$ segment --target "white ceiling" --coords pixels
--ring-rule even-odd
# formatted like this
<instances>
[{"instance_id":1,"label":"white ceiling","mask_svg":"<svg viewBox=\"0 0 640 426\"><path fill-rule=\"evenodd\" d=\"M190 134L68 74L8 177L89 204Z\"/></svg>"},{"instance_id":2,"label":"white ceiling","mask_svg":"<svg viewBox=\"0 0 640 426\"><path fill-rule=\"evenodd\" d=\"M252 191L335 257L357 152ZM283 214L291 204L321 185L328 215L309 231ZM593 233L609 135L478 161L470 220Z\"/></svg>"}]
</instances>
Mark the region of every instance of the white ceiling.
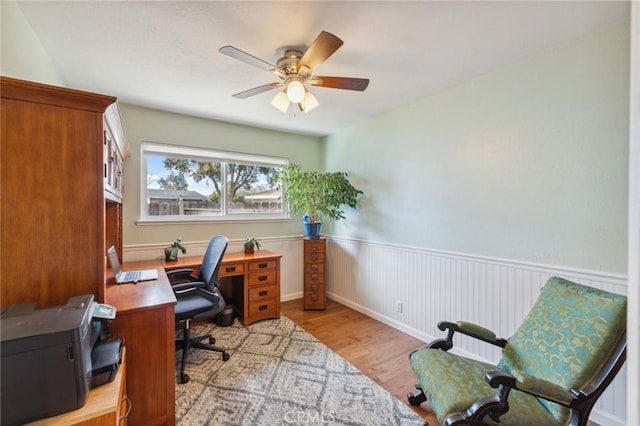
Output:
<instances>
[{"instance_id":1,"label":"white ceiling","mask_svg":"<svg viewBox=\"0 0 640 426\"><path fill-rule=\"evenodd\" d=\"M327 1L311 2L295 1L126 2L18 1L19 6L57 68L68 87L117 96L122 102L209 118L305 134L327 135L358 121L413 102L449 87L518 61L532 54L629 16L629 2L490 1ZM322 30L336 34L345 44L314 72L320 75L369 78L369 87L363 92L311 87L321 106L306 114L290 108L286 114L269 105L276 89L247 99L232 99L232 94L278 80L272 74L219 53L220 46L231 45L271 63L276 63L286 46L308 46Z\"/></svg>"}]
</instances>

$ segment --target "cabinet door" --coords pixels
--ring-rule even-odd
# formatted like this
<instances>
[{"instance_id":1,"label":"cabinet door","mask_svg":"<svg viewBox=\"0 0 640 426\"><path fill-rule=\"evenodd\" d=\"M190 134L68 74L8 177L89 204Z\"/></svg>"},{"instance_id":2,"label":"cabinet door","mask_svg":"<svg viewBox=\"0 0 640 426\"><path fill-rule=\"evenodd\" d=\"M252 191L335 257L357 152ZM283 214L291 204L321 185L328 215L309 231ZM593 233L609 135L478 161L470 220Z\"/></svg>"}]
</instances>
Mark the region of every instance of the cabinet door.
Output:
<instances>
[{"instance_id":1,"label":"cabinet door","mask_svg":"<svg viewBox=\"0 0 640 426\"><path fill-rule=\"evenodd\" d=\"M99 301L103 294L102 285L104 274L103 230L104 225L100 155L100 137L102 130L102 115L89 111L3 98L0 106L2 117L0 184L2 196L1 211L1 246L0 273L2 277L1 298L3 305L34 302L41 308L65 304L71 296L82 294L95 294Z\"/></svg>"}]
</instances>

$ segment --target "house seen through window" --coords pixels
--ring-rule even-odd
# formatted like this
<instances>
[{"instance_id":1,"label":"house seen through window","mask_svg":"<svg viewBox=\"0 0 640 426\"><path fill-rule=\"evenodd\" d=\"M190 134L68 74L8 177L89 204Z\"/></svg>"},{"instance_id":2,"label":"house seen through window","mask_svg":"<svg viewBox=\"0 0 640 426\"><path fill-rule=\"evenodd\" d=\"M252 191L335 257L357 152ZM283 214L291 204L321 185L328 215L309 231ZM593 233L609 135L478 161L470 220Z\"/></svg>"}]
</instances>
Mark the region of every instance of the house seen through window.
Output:
<instances>
[{"instance_id":1,"label":"house seen through window","mask_svg":"<svg viewBox=\"0 0 640 426\"><path fill-rule=\"evenodd\" d=\"M271 183L271 179L288 163L287 159L242 153L175 146L144 142L142 146L142 172L145 176L141 190L141 219L150 221L161 220L199 221L228 219L248 220L275 219L287 217L283 208L281 187Z\"/></svg>"}]
</instances>

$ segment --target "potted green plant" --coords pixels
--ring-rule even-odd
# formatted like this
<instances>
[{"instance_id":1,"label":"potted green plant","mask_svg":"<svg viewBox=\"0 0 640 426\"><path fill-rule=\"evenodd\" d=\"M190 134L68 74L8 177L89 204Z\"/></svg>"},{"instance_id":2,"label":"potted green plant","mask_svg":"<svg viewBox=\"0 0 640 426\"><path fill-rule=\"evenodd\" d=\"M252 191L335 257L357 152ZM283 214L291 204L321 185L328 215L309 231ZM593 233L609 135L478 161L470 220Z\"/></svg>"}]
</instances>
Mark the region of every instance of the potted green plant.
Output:
<instances>
[{"instance_id":1,"label":"potted green plant","mask_svg":"<svg viewBox=\"0 0 640 426\"><path fill-rule=\"evenodd\" d=\"M178 251L180 251L184 254L186 254L187 250L181 243L182 238L178 236L170 246L164 249L165 253L165 259L168 261L173 261L177 260L178 255Z\"/></svg>"},{"instance_id":2,"label":"potted green plant","mask_svg":"<svg viewBox=\"0 0 640 426\"><path fill-rule=\"evenodd\" d=\"M261 244L256 238L252 237L247 237L249 238L246 238L243 245L244 245L244 250L245 254L253 254L255 249L256 250L260 250L261 246Z\"/></svg>"},{"instance_id":3,"label":"potted green plant","mask_svg":"<svg viewBox=\"0 0 640 426\"><path fill-rule=\"evenodd\" d=\"M344 172L328 172L302 171L297 164L291 164L282 169L282 174L274 176L273 181L283 183L283 199L289 203L290 211L294 214L304 214L305 235L309 238L319 238L322 223L331 220L345 219L343 206L357 208L358 197L364 193L352 185L348 179L348 174Z\"/></svg>"}]
</instances>

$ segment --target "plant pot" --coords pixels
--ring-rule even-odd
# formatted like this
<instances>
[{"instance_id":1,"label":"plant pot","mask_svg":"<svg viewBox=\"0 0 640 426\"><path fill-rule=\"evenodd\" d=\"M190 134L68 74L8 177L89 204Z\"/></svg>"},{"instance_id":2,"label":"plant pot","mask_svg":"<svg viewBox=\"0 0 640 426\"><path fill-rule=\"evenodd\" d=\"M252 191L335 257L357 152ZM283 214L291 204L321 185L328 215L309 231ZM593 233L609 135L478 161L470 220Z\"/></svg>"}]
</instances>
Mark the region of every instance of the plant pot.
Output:
<instances>
[{"instance_id":1,"label":"plant pot","mask_svg":"<svg viewBox=\"0 0 640 426\"><path fill-rule=\"evenodd\" d=\"M308 238L312 239L316 239L320 237L320 231L322 223L320 222L304 222L305 237Z\"/></svg>"},{"instance_id":2,"label":"plant pot","mask_svg":"<svg viewBox=\"0 0 640 426\"><path fill-rule=\"evenodd\" d=\"M254 254L254 247L253 245L249 246L245 245L244 248L244 253L247 254Z\"/></svg>"},{"instance_id":3,"label":"plant pot","mask_svg":"<svg viewBox=\"0 0 640 426\"><path fill-rule=\"evenodd\" d=\"M177 260L178 252L178 248L176 247L166 247L165 249L164 247L165 259L167 261L173 261Z\"/></svg>"}]
</instances>

